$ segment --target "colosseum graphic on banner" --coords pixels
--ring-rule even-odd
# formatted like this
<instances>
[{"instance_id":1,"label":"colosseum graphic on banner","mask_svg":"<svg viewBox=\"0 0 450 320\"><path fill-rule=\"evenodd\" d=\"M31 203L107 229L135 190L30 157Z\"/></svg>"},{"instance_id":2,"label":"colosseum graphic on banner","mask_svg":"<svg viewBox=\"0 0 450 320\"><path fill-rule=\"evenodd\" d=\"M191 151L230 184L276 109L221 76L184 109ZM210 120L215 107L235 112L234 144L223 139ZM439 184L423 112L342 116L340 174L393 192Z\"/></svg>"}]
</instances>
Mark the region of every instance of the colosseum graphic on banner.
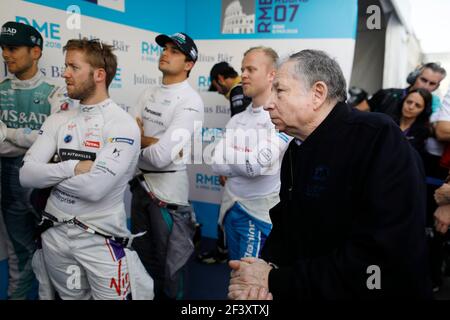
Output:
<instances>
[{"instance_id":1,"label":"colosseum graphic on banner","mask_svg":"<svg viewBox=\"0 0 450 320\"><path fill-rule=\"evenodd\" d=\"M301 7L308 1L302 0L279 1L275 0L222 0L222 24L221 29L223 34L299 34L299 25L300 13Z\"/></svg>"},{"instance_id":2,"label":"colosseum graphic on banner","mask_svg":"<svg viewBox=\"0 0 450 320\"><path fill-rule=\"evenodd\" d=\"M254 33L255 21L255 0L222 0L222 34L231 34Z\"/></svg>"}]
</instances>

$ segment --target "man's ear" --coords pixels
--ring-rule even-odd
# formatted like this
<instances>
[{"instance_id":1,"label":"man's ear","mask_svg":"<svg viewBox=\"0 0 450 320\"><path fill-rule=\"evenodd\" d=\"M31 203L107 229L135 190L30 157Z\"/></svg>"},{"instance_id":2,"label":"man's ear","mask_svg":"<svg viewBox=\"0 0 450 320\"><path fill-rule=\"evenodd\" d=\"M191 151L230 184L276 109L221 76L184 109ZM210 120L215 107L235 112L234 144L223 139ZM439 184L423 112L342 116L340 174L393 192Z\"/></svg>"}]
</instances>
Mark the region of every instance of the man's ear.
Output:
<instances>
[{"instance_id":1,"label":"man's ear","mask_svg":"<svg viewBox=\"0 0 450 320\"><path fill-rule=\"evenodd\" d=\"M219 74L217 76L217 80L216 82L220 85L224 85L225 81L225 79L223 75Z\"/></svg>"},{"instance_id":2,"label":"man's ear","mask_svg":"<svg viewBox=\"0 0 450 320\"><path fill-rule=\"evenodd\" d=\"M324 81L317 81L312 87L312 96L314 107L314 109L318 109L327 100L328 92L328 88Z\"/></svg>"},{"instance_id":3,"label":"man's ear","mask_svg":"<svg viewBox=\"0 0 450 320\"><path fill-rule=\"evenodd\" d=\"M188 72L188 71L192 70L193 67L195 63L192 61L187 61L186 63L185 61L185 66L184 70Z\"/></svg>"},{"instance_id":4,"label":"man's ear","mask_svg":"<svg viewBox=\"0 0 450 320\"><path fill-rule=\"evenodd\" d=\"M106 75L107 77L106 71L102 68L97 68L99 69L95 69L94 74L94 81L96 82L100 82L104 81L106 84Z\"/></svg>"},{"instance_id":5,"label":"man's ear","mask_svg":"<svg viewBox=\"0 0 450 320\"><path fill-rule=\"evenodd\" d=\"M269 79L270 83L273 83L273 81L275 77L276 73L276 69L274 69L270 71L269 74Z\"/></svg>"}]
</instances>

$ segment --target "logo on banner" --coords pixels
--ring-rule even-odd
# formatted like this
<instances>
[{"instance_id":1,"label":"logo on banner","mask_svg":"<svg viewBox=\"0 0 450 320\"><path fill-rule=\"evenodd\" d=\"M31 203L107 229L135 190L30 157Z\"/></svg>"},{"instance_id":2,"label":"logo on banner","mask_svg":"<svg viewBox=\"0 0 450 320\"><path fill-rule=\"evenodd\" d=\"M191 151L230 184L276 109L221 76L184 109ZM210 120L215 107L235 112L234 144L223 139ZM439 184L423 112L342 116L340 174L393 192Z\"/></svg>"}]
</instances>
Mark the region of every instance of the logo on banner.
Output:
<instances>
[{"instance_id":1,"label":"logo on banner","mask_svg":"<svg viewBox=\"0 0 450 320\"><path fill-rule=\"evenodd\" d=\"M102 42L106 42L108 44L112 45L114 50L117 51L124 52L128 52L131 46L124 41L122 40L113 39L112 41L104 41L104 39L102 39ZM80 39L86 38L90 40L99 39L99 36L97 35L84 35L81 33L78 34L78 39L82 40Z\"/></svg>"},{"instance_id":2,"label":"logo on banner","mask_svg":"<svg viewBox=\"0 0 450 320\"><path fill-rule=\"evenodd\" d=\"M258 0L257 5L255 29L256 33L288 34L295 34L299 33L298 27L299 23L299 4L302 3L308 2L308 0L298 0L284 1L280 5L280 1L270 0Z\"/></svg>"},{"instance_id":3,"label":"logo on banner","mask_svg":"<svg viewBox=\"0 0 450 320\"><path fill-rule=\"evenodd\" d=\"M156 43L152 43L144 41L142 41L141 44L141 60L144 61L154 62L158 62L160 56L162 52L163 48L161 47Z\"/></svg>"},{"instance_id":4,"label":"logo on banner","mask_svg":"<svg viewBox=\"0 0 450 320\"><path fill-rule=\"evenodd\" d=\"M63 66L49 66L46 68L41 68L40 70L43 75L47 77L55 78L59 78L63 77L63 74L65 70L65 67Z\"/></svg>"},{"instance_id":5,"label":"logo on banner","mask_svg":"<svg viewBox=\"0 0 450 320\"><path fill-rule=\"evenodd\" d=\"M299 10L300 4L309 2L309 0L257 0L253 1L233 0L222 0L222 34L296 34L300 31L298 30L299 20Z\"/></svg>"},{"instance_id":6,"label":"logo on banner","mask_svg":"<svg viewBox=\"0 0 450 320\"><path fill-rule=\"evenodd\" d=\"M113 80L110 85L110 89L118 89L122 88L122 71L123 69L118 67L115 75L113 79Z\"/></svg>"},{"instance_id":7,"label":"logo on banner","mask_svg":"<svg viewBox=\"0 0 450 320\"><path fill-rule=\"evenodd\" d=\"M228 0L222 0L222 34L250 34L254 33L255 21L255 1Z\"/></svg>"},{"instance_id":8,"label":"logo on banner","mask_svg":"<svg viewBox=\"0 0 450 320\"><path fill-rule=\"evenodd\" d=\"M154 85L161 84L162 82L162 77L157 78L155 77L151 77L146 74L134 74L133 77L133 84L136 85L138 84L143 85Z\"/></svg>"},{"instance_id":9,"label":"logo on banner","mask_svg":"<svg viewBox=\"0 0 450 320\"><path fill-rule=\"evenodd\" d=\"M221 187L219 177L218 175L209 175L200 173L196 173L196 188L199 189L215 191L220 191Z\"/></svg>"},{"instance_id":10,"label":"logo on banner","mask_svg":"<svg viewBox=\"0 0 450 320\"><path fill-rule=\"evenodd\" d=\"M198 77L197 84L199 91L208 91L209 87L210 87L211 83L210 77L205 75L201 75Z\"/></svg>"},{"instance_id":11,"label":"logo on banner","mask_svg":"<svg viewBox=\"0 0 450 320\"><path fill-rule=\"evenodd\" d=\"M112 44L113 48L117 51L124 52L128 52L130 45L126 44L124 41L120 40L112 40Z\"/></svg>"},{"instance_id":12,"label":"logo on banner","mask_svg":"<svg viewBox=\"0 0 450 320\"><path fill-rule=\"evenodd\" d=\"M60 37L61 26L58 24L46 21L37 20L33 18L29 18L21 16L16 16L16 22L23 23L31 26L38 30L45 39L43 47L48 48L55 48L60 49L62 48L61 43L61 35Z\"/></svg>"}]
</instances>

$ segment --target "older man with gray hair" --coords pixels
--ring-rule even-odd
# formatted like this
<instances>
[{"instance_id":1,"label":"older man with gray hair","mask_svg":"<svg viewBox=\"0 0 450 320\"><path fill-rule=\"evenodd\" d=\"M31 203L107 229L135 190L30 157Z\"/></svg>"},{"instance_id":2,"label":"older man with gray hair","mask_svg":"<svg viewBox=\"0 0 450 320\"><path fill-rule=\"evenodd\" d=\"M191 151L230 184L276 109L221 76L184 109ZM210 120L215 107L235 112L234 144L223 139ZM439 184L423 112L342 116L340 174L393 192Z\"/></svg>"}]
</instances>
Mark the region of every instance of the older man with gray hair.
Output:
<instances>
[{"instance_id":1,"label":"older man with gray hair","mask_svg":"<svg viewBox=\"0 0 450 320\"><path fill-rule=\"evenodd\" d=\"M339 65L322 51L304 50L290 56L279 65L274 81L271 103L266 107L276 128L294 137L283 160L281 171L280 203L269 211L273 227L262 251L261 259L252 258L230 261L232 272L228 295L232 299L384 299L398 297L431 298L431 286L426 267L425 225L425 177L416 155L395 123L382 114L370 114L351 109L346 103L346 83Z\"/></svg>"}]
</instances>

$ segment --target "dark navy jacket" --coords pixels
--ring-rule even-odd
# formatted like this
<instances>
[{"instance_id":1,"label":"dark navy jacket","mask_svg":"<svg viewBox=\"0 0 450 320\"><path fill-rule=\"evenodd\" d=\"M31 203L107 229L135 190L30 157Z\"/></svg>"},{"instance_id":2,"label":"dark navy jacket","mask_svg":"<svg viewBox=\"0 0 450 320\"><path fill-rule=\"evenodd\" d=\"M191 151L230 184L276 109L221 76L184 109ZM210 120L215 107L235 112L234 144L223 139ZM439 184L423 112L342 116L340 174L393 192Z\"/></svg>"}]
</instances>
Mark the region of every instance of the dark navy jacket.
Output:
<instances>
[{"instance_id":1,"label":"dark navy jacket","mask_svg":"<svg viewBox=\"0 0 450 320\"><path fill-rule=\"evenodd\" d=\"M280 269L272 269L269 275L269 289L275 299L374 299L398 297L417 298L431 298L431 287L428 276L425 240L425 175L417 154L410 145L396 124L384 114L359 112L339 102L324 121L299 147L293 139L283 159L281 173L280 203L269 212L274 226L263 248L262 258L278 265ZM381 289L375 289L377 273Z\"/></svg>"},{"instance_id":2,"label":"dark navy jacket","mask_svg":"<svg viewBox=\"0 0 450 320\"><path fill-rule=\"evenodd\" d=\"M250 103L252 102L251 98L244 95L242 85L243 84L239 83L230 90L229 101L230 101L230 105L231 117L245 110Z\"/></svg>"}]
</instances>

